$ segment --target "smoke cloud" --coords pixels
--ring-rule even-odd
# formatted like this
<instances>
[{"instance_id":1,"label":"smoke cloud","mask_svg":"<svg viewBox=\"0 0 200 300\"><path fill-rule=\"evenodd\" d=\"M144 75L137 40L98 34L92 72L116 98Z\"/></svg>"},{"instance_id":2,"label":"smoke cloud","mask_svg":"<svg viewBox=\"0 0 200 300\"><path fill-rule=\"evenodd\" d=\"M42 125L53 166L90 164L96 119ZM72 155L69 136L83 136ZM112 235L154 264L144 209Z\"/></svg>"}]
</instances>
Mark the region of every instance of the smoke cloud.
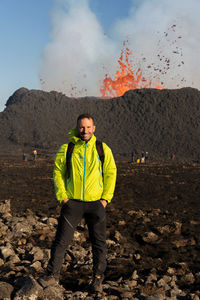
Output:
<instances>
[{"instance_id":1,"label":"smoke cloud","mask_svg":"<svg viewBox=\"0 0 200 300\"><path fill-rule=\"evenodd\" d=\"M162 83L164 88L175 88L188 86L200 88L199 78L200 78L199 56L200 42L200 21L199 17L200 7L200 0L141 0L139 1L133 0L131 9L127 18L118 20L109 30L109 35L105 34L105 30L98 20L95 14L91 9L89 0L57 0L52 11L52 29L50 38L50 42L45 48L43 52L43 62L40 71L41 88L47 91L56 90L62 92L68 96L80 97L85 95L90 96L100 96L100 89L106 73L113 78L118 67L117 62L121 52L124 39L128 42L128 46L132 53L131 60L134 69L141 68L143 75L149 82Z\"/></svg>"}]
</instances>

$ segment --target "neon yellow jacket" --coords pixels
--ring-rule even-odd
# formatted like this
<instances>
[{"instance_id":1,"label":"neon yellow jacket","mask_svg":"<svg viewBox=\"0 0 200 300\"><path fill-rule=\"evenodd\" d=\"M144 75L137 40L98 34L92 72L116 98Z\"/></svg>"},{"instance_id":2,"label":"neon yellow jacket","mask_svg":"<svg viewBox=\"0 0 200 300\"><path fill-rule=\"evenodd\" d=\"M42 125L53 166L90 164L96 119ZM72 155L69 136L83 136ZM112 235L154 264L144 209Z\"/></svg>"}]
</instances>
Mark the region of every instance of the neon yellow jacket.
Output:
<instances>
[{"instance_id":1,"label":"neon yellow jacket","mask_svg":"<svg viewBox=\"0 0 200 300\"><path fill-rule=\"evenodd\" d=\"M75 144L71 158L71 164L70 177L66 179L66 156L68 144L63 144L57 153L55 160L53 176L56 195L59 202L62 202L65 198L87 201L95 201L100 199L104 199L110 202L113 196L116 180L116 175L117 171L114 159L110 148L104 143L103 144L104 155L103 172L103 178L102 175L102 168L100 159L96 147L96 137L93 135L91 139L87 143L81 140L77 135L77 129L73 129L68 133L69 140Z\"/></svg>"}]
</instances>

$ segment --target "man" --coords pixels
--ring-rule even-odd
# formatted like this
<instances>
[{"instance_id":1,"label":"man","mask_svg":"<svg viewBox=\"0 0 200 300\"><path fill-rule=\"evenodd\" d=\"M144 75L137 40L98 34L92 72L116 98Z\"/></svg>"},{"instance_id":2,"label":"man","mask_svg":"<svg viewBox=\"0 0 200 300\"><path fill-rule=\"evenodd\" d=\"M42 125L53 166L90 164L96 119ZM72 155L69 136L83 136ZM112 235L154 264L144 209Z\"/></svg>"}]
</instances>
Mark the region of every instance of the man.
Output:
<instances>
[{"instance_id":1,"label":"man","mask_svg":"<svg viewBox=\"0 0 200 300\"><path fill-rule=\"evenodd\" d=\"M34 148L33 153L34 161L36 161L37 157L37 150L35 149Z\"/></svg>"},{"instance_id":2,"label":"man","mask_svg":"<svg viewBox=\"0 0 200 300\"><path fill-rule=\"evenodd\" d=\"M104 161L102 166L96 145L96 138L94 135L95 129L94 120L92 116L88 114L83 114L78 117L76 127L69 132L69 140L75 145L70 160L70 167L69 178L67 175L66 155L68 146L69 145L65 144L61 146L55 158L54 175L54 182L57 199L62 205L56 236L51 248L51 256L47 268L48 275L44 278L40 279L40 283L44 286L58 282L61 267L66 248L72 240L75 229L83 217L88 225L89 235L92 244L93 264L93 279L91 287L92 291L97 292L102 292L102 283L106 266L106 255L107 251L106 242L106 222L105 209L107 205L112 199L115 187L116 179L116 165L110 148L103 142Z\"/></svg>"}]
</instances>

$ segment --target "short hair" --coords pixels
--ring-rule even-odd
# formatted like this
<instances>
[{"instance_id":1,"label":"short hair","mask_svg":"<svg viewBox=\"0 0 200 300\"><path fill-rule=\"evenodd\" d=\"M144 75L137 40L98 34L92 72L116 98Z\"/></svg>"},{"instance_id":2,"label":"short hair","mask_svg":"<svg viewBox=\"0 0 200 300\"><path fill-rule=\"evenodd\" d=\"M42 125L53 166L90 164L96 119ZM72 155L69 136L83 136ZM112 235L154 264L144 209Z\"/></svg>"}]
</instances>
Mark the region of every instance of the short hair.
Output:
<instances>
[{"instance_id":1,"label":"short hair","mask_svg":"<svg viewBox=\"0 0 200 300\"><path fill-rule=\"evenodd\" d=\"M81 120L85 118L90 119L92 119L94 125L94 118L91 114L87 113L86 113L79 115L77 119L77 126Z\"/></svg>"}]
</instances>

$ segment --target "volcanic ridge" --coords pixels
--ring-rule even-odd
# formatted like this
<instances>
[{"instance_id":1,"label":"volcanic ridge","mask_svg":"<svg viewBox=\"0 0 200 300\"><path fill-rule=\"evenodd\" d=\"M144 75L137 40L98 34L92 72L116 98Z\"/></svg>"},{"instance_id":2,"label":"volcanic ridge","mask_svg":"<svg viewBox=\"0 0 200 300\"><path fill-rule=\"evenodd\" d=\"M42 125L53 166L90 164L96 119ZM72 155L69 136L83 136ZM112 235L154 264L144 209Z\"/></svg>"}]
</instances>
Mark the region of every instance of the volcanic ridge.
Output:
<instances>
[{"instance_id":1,"label":"volcanic ridge","mask_svg":"<svg viewBox=\"0 0 200 300\"><path fill-rule=\"evenodd\" d=\"M142 89L130 90L120 97L109 99L104 99L92 97L76 98L70 98L61 93L55 91L47 92L40 90L29 90L25 88L19 88L7 101L5 110L0 113L0 132L1 136L0 155L20 155L24 152L30 152L34 148L39 149L39 154L54 155L61 144L68 142L67 134L70 129L75 127L77 116L82 113L88 112L94 116L97 128L96 133L97 138L106 142L111 148L116 158L130 159L132 157L137 158L144 151L149 153L149 157L153 160L168 160L170 155L174 153L179 161L200 161L200 91L193 88L184 88L171 90L167 89L160 90L156 89Z\"/></svg>"}]
</instances>

